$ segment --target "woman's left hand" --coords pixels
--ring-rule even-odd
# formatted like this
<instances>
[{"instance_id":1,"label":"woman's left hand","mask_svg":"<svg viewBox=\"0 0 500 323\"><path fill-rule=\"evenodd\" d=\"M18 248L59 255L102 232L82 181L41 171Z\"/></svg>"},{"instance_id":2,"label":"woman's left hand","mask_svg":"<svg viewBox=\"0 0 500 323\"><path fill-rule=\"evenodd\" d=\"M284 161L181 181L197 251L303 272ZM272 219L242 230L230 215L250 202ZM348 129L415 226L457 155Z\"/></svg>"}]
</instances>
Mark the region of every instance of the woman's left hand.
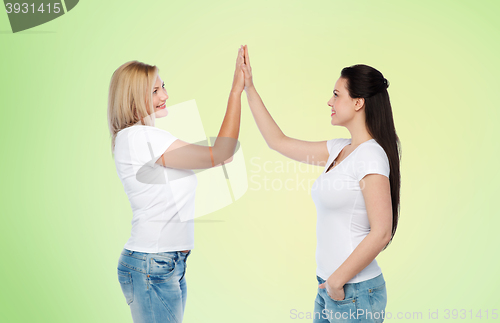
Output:
<instances>
[{"instance_id":1,"label":"woman's left hand","mask_svg":"<svg viewBox=\"0 0 500 323\"><path fill-rule=\"evenodd\" d=\"M244 73L242 69L242 65L244 64L244 49L241 45L239 51L238 49L238 54L236 62L235 72L234 74L232 87L231 91L234 92L241 94L244 88L245 84L245 77Z\"/></svg>"},{"instance_id":2,"label":"woman's left hand","mask_svg":"<svg viewBox=\"0 0 500 323\"><path fill-rule=\"evenodd\" d=\"M337 301L344 300L345 296L344 290L344 286L342 286L339 288L332 287L328 282L328 279L326 282L319 285L319 288L324 289L326 288L327 293L332 299Z\"/></svg>"}]
</instances>

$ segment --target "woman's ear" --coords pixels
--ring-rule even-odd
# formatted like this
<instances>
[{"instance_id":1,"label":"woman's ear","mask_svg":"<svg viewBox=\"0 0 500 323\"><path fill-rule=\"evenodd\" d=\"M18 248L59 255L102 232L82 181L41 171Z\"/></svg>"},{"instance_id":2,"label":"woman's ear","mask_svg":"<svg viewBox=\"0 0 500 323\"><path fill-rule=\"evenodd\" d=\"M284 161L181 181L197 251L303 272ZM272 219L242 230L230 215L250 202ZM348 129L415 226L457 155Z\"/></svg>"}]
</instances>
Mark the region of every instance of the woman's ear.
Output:
<instances>
[{"instance_id":1,"label":"woman's ear","mask_svg":"<svg viewBox=\"0 0 500 323\"><path fill-rule=\"evenodd\" d=\"M365 103L365 99L363 98L357 98L355 104L355 110L358 111L362 108L363 108Z\"/></svg>"}]
</instances>

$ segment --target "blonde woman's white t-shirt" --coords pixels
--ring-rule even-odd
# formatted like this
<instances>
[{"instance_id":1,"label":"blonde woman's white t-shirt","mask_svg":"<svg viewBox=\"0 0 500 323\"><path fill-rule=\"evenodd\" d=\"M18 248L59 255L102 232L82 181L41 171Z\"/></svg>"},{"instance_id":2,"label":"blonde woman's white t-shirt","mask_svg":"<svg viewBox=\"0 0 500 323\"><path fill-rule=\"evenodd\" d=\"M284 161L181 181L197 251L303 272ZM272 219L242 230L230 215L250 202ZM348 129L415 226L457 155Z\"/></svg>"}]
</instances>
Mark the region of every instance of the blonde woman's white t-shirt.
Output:
<instances>
[{"instance_id":1,"label":"blonde woman's white t-shirt","mask_svg":"<svg viewBox=\"0 0 500 323\"><path fill-rule=\"evenodd\" d=\"M370 224L368 218L364 199L359 182L366 174L381 174L389 178L390 169L388 158L383 148L373 139L363 142L340 163L325 173L328 168L344 147L351 143L351 139L341 138L327 140L327 145L330 155L323 172L314 183L311 189L311 194L317 210L317 242L316 257L317 267L316 274L325 280L345 261L370 231ZM346 283L354 283L364 281L375 277L382 273L375 258L371 263Z\"/></svg>"},{"instance_id":2,"label":"blonde woman's white t-shirt","mask_svg":"<svg viewBox=\"0 0 500 323\"><path fill-rule=\"evenodd\" d=\"M124 247L129 250L152 253L171 251L189 250L194 248L194 213L197 178L192 170L176 169L161 166L155 162L177 138L167 131L151 126L135 125L119 131L116 137L114 156L117 173L122 183L129 200L133 213L131 235Z\"/></svg>"}]
</instances>

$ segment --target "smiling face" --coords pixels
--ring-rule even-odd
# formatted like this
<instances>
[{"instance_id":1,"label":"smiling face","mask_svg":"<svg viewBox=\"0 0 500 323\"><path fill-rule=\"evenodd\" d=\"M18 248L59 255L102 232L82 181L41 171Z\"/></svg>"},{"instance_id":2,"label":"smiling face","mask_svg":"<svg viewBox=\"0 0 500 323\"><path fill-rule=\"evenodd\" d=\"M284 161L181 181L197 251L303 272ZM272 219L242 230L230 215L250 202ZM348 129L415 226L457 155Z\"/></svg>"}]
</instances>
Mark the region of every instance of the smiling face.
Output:
<instances>
[{"instance_id":1,"label":"smiling face","mask_svg":"<svg viewBox=\"0 0 500 323\"><path fill-rule=\"evenodd\" d=\"M153 105L155 108L155 116L156 118L160 118L164 117L168 115L168 111L166 108L166 100L169 98L166 90L164 87L164 83L160 77L158 76L155 84L153 90Z\"/></svg>"},{"instance_id":2,"label":"smiling face","mask_svg":"<svg viewBox=\"0 0 500 323\"><path fill-rule=\"evenodd\" d=\"M351 98L346 87L346 79L340 77L335 84L334 93L331 99L327 103L331 108L331 125L342 125L344 126L350 123L352 119L356 116L356 113L360 111L364 104L364 99L355 99Z\"/></svg>"}]
</instances>

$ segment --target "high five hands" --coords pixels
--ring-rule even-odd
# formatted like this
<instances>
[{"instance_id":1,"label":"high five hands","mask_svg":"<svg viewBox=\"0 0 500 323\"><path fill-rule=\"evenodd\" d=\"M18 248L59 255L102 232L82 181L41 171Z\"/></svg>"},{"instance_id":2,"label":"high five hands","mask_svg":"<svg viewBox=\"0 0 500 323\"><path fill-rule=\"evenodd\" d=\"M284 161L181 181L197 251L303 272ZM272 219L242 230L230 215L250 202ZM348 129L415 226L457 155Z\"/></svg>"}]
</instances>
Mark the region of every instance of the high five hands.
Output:
<instances>
[{"instance_id":1,"label":"high five hands","mask_svg":"<svg viewBox=\"0 0 500 323\"><path fill-rule=\"evenodd\" d=\"M238 53L232 87L232 92L240 93L244 90L248 90L249 88L253 87L252 73L248 54L248 50L247 45L239 47Z\"/></svg>"},{"instance_id":2,"label":"high five hands","mask_svg":"<svg viewBox=\"0 0 500 323\"><path fill-rule=\"evenodd\" d=\"M244 72L244 80L245 82L244 89L247 90L253 86L252 72L248 53L248 48L246 44L243 48L244 50L244 64L242 65L242 69Z\"/></svg>"},{"instance_id":3,"label":"high five hands","mask_svg":"<svg viewBox=\"0 0 500 323\"><path fill-rule=\"evenodd\" d=\"M240 95L243 90L245 85L244 73L242 67L244 64L244 50L243 46L240 46L236 62L236 66L234 75L233 80L232 88L232 92L240 93Z\"/></svg>"}]
</instances>

